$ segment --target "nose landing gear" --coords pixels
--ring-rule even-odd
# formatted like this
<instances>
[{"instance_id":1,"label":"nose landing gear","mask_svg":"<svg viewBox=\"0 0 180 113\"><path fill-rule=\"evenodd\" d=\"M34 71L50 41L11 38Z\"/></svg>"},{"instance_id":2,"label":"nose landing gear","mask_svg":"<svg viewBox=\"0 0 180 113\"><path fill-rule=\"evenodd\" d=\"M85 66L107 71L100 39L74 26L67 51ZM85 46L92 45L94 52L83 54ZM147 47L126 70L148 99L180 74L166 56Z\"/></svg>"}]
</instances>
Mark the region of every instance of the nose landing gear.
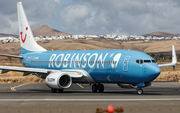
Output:
<instances>
[{"instance_id":1,"label":"nose landing gear","mask_svg":"<svg viewBox=\"0 0 180 113\"><path fill-rule=\"evenodd\" d=\"M137 86L137 92L139 95L143 94L143 90L141 88L145 86L145 83L143 81L142 83L138 83Z\"/></svg>"},{"instance_id":2,"label":"nose landing gear","mask_svg":"<svg viewBox=\"0 0 180 113\"><path fill-rule=\"evenodd\" d=\"M98 92L96 91L103 92L104 92L104 85L99 83L97 86L97 84L93 84L92 87L92 92Z\"/></svg>"},{"instance_id":3,"label":"nose landing gear","mask_svg":"<svg viewBox=\"0 0 180 113\"><path fill-rule=\"evenodd\" d=\"M143 90L141 88L137 88L137 92L139 95L143 94Z\"/></svg>"}]
</instances>

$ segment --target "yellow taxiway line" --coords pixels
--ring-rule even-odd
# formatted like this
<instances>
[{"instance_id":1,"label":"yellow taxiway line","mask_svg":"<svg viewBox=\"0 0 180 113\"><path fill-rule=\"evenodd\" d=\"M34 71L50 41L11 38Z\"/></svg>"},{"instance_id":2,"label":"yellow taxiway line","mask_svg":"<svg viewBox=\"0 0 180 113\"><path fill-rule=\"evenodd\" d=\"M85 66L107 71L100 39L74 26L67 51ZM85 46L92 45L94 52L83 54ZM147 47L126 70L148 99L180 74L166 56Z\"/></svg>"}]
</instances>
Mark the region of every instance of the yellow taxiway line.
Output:
<instances>
[{"instance_id":1,"label":"yellow taxiway line","mask_svg":"<svg viewBox=\"0 0 180 113\"><path fill-rule=\"evenodd\" d=\"M78 86L84 89L85 88L81 85L77 83L76 83Z\"/></svg>"},{"instance_id":2,"label":"yellow taxiway line","mask_svg":"<svg viewBox=\"0 0 180 113\"><path fill-rule=\"evenodd\" d=\"M25 85L27 84L22 84L11 88L12 91L17 91L14 89Z\"/></svg>"}]
</instances>

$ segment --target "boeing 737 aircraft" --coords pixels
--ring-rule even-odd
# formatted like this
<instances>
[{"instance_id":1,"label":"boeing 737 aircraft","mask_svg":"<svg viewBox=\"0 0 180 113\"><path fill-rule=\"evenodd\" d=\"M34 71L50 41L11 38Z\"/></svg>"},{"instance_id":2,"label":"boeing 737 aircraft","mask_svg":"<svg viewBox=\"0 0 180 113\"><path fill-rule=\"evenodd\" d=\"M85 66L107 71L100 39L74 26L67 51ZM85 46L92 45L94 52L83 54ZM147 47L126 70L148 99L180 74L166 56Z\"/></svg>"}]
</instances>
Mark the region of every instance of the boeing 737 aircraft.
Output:
<instances>
[{"instance_id":1,"label":"boeing 737 aircraft","mask_svg":"<svg viewBox=\"0 0 180 113\"><path fill-rule=\"evenodd\" d=\"M152 81L160 74L160 67L175 66L177 62L175 50L174 46L172 46L172 63L168 64L164 64L158 65L152 57L142 52L130 50L119 50L121 49L113 50L77 50L55 51L48 51L36 43L30 27L27 20L23 7L21 2L18 2L17 5L18 16L19 26L19 30L21 50L21 54L19 56L13 55L8 55L0 54L0 56L4 56L12 58L19 58L24 66L25 67L0 66L0 69L3 69L1 73L5 73L9 71L15 71L24 72L23 76L26 76L30 74L33 74L41 78L45 79L47 86L51 88L52 93L61 92L65 89L69 88L73 83L93 83L92 88L92 92L104 92L104 87L102 83L110 83L117 84L123 88L133 88L137 89L137 94L142 94L143 92L142 88L145 87L150 86Z\"/></svg>"}]
</instances>

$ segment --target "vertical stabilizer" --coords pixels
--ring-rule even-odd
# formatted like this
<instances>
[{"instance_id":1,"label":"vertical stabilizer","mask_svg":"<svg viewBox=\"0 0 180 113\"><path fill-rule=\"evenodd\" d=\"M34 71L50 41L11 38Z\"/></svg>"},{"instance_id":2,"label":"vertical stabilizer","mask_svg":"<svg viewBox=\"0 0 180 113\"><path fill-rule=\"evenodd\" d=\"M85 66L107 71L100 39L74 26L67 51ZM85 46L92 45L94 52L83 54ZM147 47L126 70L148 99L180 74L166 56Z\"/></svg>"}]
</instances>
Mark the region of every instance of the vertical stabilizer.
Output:
<instances>
[{"instance_id":1,"label":"vertical stabilizer","mask_svg":"<svg viewBox=\"0 0 180 113\"><path fill-rule=\"evenodd\" d=\"M30 27L27 20L22 4L22 2L18 2L17 5L18 18L19 28L20 41L21 51L22 54L29 52L38 51L46 51L46 49L45 49L36 43L36 42L33 35Z\"/></svg>"}]
</instances>

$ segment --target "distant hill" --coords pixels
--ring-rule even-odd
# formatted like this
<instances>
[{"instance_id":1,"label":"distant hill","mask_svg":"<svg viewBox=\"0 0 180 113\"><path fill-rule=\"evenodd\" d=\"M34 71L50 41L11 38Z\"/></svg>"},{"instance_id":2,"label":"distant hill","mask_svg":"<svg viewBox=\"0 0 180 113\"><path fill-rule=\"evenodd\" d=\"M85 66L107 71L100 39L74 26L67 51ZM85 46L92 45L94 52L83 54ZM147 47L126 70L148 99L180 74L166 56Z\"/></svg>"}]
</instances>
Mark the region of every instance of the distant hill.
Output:
<instances>
[{"instance_id":1,"label":"distant hill","mask_svg":"<svg viewBox=\"0 0 180 113\"><path fill-rule=\"evenodd\" d=\"M34 36L56 36L61 35L65 36L66 35L70 35L70 34L56 30L51 28L46 25L43 25L37 28L32 31Z\"/></svg>"},{"instance_id":2,"label":"distant hill","mask_svg":"<svg viewBox=\"0 0 180 113\"><path fill-rule=\"evenodd\" d=\"M0 37L18 37L18 35L8 34L0 33Z\"/></svg>"},{"instance_id":3,"label":"distant hill","mask_svg":"<svg viewBox=\"0 0 180 113\"><path fill-rule=\"evenodd\" d=\"M176 36L180 36L180 34L171 33L156 31L158 32L154 32L143 35L141 36L150 36L163 37Z\"/></svg>"}]
</instances>

